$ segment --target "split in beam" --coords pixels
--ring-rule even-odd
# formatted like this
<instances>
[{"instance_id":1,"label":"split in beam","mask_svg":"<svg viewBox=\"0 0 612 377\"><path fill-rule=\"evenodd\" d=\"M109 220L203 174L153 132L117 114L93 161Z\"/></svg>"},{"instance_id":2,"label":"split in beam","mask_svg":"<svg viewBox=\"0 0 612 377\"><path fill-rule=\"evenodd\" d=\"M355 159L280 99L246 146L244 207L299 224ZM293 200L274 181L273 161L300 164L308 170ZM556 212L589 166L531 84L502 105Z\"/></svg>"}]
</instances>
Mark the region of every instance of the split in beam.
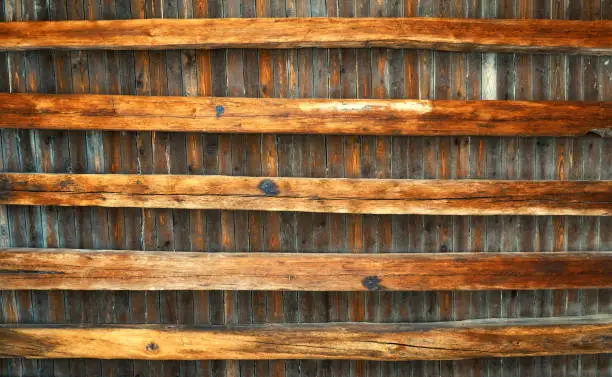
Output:
<instances>
[{"instance_id":1,"label":"split in beam","mask_svg":"<svg viewBox=\"0 0 612 377\"><path fill-rule=\"evenodd\" d=\"M299 47L349 48L368 47L437 49L451 51L553 52L604 55L612 53L612 21L475 19L405 18L280 18L234 19L166 19L30 22L8 22L0 24L0 50L26 50L46 48L69 49L120 49L221 48L292 48Z\"/></svg>"},{"instance_id":2,"label":"split in beam","mask_svg":"<svg viewBox=\"0 0 612 377\"><path fill-rule=\"evenodd\" d=\"M229 253L157 252L57 249L0 249L0 290L198 290L281 290L304 291L383 291L485 290L506 289L516 290L602 288L612 288L612 252L496 253L387 254L368 255L364 254L301 253Z\"/></svg>"},{"instance_id":3,"label":"split in beam","mask_svg":"<svg viewBox=\"0 0 612 377\"><path fill-rule=\"evenodd\" d=\"M482 180L419 180L312 178L277 178L225 176L169 175L2 173L0 177L0 204L158 208L202 209L379 214L472 215L580 215L603 216L612 214L612 181L540 181Z\"/></svg>"},{"instance_id":4,"label":"split in beam","mask_svg":"<svg viewBox=\"0 0 612 377\"><path fill-rule=\"evenodd\" d=\"M612 136L612 102L457 101L453 100L359 100L183 97L145 97L141 96L10 94L2 93L0 97L0 128L22 128L70 130L158 131L226 133L360 134L371 135L421 135L426 136L449 135L525 136L580 136L593 133L603 136Z\"/></svg>"},{"instance_id":5,"label":"split in beam","mask_svg":"<svg viewBox=\"0 0 612 377\"><path fill-rule=\"evenodd\" d=\"M221 327L188 327L149 325L114 325L93 327L29 325L0 325L0 357L127 359L188 360L205 359L332 359L381 360L445 360L484 357L546 356L555 355L612 353L612 315L596 315L595 316L531 319L503 319L413 324L393 324L347 323L260 325Z\"/></svg>"}]
</instances>

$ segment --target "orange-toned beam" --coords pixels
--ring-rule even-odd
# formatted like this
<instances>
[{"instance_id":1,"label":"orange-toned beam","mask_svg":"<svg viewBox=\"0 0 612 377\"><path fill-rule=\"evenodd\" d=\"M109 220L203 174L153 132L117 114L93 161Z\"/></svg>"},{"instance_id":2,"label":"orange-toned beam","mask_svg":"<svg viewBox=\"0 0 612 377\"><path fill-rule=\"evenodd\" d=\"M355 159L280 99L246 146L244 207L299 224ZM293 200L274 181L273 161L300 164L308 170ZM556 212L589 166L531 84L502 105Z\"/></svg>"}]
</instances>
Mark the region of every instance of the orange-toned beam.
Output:
<instances>
[{"instance_id":1,"label":"orange-toned beam","mask_svg":"<svg viewBox=\"0 0 612 377\"><path fill-rule=\"evenodd\" d=\"M354 134L383 135L421 135L426 136L449 135L526 136L581 136L592 132L603 136L612 133L612 102L546 102L524 101L364 100L186 97L155 97L104 95L0 94L0 128L22 128L76 130L165 131L228 133Z\"/></svg>"},{"instance_id":2,"label":"orange-toned beam","mask_svg":"<svg viewBox=\"0 0 612 377\"><path fill-rule=\"evenodd\" d=\"M59 325L0 325L0 357L124 359L189 360L206 359L319 359L396 360L441 360L494 357L539 356L608 353L612 352L612 315L596 315L592 316L553 318L497 319L413 324L334 323L314 324L278 324L201 327L191 326L135 325L81 326Z\"/></svg>"},{"instance_id":3,"label":"orange-toned beam","mask_svg":"<svg viewBox=\"0 0 612 377\"><path fill-rule=\"evenodd\" d=\"M494 215L587 215L598 216L612 215L612 181L522 181L500 180L433 180L302 178L176 175L81 174L0 173L0 204L164 208L316 212L378 214Z\"/></svg>"},{"instance_id":4,"label":"orange-toned beam","mask_svg":"<svg viewBox=\"0 0 612 377\"><path fill-rule=\"evenodd\" d=\"M612 48L612 21L548 20L401 18L272 18L247 19L226 18L222 19L162 19L87 21L19 22L0 23L0 50L22 50L46 48L71 49L158 49L181 48L283 48L306 47L351 48L360 47L413 48L435 49L453 51L497 51L577 53L601 55L611 54Z\"/></svg>"},{"instance_id":5,"label":"orange-toned beam","mask_svg":"<svg viewBox=\"0 0 612 377\"><path fill-rule=\"evenodd\" d=\"M120 251L108 250L36 249L0 249L0 290L32 289L41 290L277 290L308 291L349 291L386 290L391 291L474 290L510 289L515 290L601 288L612 288L612 252L498 253L439 253L376 254L290 253L217 253Z\"/></svg>"}]
</instances>

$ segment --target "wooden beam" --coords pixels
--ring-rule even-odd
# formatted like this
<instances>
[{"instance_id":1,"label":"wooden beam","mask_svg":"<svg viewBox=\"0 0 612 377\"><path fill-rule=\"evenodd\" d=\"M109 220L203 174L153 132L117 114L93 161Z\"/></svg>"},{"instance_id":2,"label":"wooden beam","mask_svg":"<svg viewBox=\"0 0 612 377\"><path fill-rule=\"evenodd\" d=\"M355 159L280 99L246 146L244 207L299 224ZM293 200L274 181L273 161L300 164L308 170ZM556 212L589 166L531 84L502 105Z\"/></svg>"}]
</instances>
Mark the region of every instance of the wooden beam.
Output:
<instances>
[{"instance_id":1,"label":"wooden beam","mask_svg":"<svg viewBox=\"0 0 612 377\"><path fill-rule=\"evenodd\" d=\"M413 324L336 323L316 324L276 324L222 327L188 327L153 325L114 325L93 327L30 325L0 325L0 357L130 359L186 360L205 359L341 359L374 360L444 360L483 357L544 356L575 354L592 354L612 352L612 315L597 315L595 316L530 319L503 319Z\"/></svg>"},{"instance_id":2,"label":"wooden beam","mask_svg":"<svg viewBox=\"0 0 612 377\"><path fill-rule=\"evenodd\" d=\"M0 204L164 208L317 212L378 214L497 215L507 214L536 215L584 215L603 216L612 214L612 181L560 181L424 180L300 178L176 175L74 174L1 173L0 178Z\"/></svg>"},{"instance_id":3,"label":"wooden beam","mask_svg":"<svg viewBox=\"0 0 612 377\"><path fill-rule=\"evenodd\" d=\"M500 253L387 254L369 255L362 254L238 253L152 252L131 251L55 249L18 249L0 249L0 290L34 289L39 290L280 290L307 291L336 291L399 290L422 291L439 290L550 289L612 288L612 252Z\"/></svg>"},{"instance_id":4,"label":"wooden beam","mask_svg":"<svg viewBox=\"0 0 612 377\"><path fill-rule=\"evenodd\" d=\"M352 100L249 98L180 97L89 95L2 94L0 96L0 128L23 128L72 130L165 131L228 133L358 134L381 135L419 135L558 136L580 136L592 132L603 136L612 129L612 102L577 102L410 100Z\"/></svg>"},{"instance_id":5,"label":"wooden beam","mask_svg":"<svg viewBox=\"0 0 612 377\"><path fill-rule=\"evenodd\" d=\"M612 21L546 20L403 18L282 18L234 19L168 19L81 21L27 22L8 22L0 24L0 50L25 50L45 48L72 49L127 49L212 48L285 48L308 47L345 48L368 47L436 49L451 51L482 51L553 52L604 55L612 53Z\"/></svg>"}]
</instances>

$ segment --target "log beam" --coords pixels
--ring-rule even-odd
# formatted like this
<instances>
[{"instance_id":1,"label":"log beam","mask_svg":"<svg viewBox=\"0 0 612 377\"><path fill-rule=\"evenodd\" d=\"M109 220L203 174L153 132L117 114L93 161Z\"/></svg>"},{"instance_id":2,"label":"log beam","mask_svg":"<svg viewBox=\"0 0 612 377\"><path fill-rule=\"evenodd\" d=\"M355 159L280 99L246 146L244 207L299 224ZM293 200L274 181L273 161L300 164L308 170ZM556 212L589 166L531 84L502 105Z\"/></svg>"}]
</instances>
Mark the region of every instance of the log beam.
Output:
<instances>
[{"instance_id":1,"label":"log beam","mask_svg":"<svg viewBox=\"0 0 612 377\"><path fill-rule=\"evenodd\" d=\"M6 22L0 24L0 50L26 50L46 48L67 49L126 49L215 48L292 48L299 47L348 48L368 47L436 49L450 51L483 51L565 53L575 53L605 55L612 51L612 21L550 20L470 19L410 18L279 18L242 19L229 18L225 19L152 19L135 20Z\"/></svg>"},{"instance_id":2,"label":"log beam","mask_svg":"<svg viewBox=\"0 0 612 377\"><path fill-rule=\"evenodd\" d=\"M370 360L445 360L484 357L545 356L555 355L612 353L612 315L597 315L596 316L529 319L502 319L413 324L334 323L320 324L276 324L223 327L186 327L155 325L115 325L91 327L30 325L0 325L0 357L127 359L183 360L214 359L339 359Z\"/></svg>"},{"instance_id":3,"label":"log beam","mask_svg":"<svg viewBox=\"0 0 612 377\"><path fill-rule=\"evenodd\" d=\"M110 250L37 249L18 248L0 250L0 290L214 290L281 290L304 291L377 291L487 290L504 289L518 290L551 289L612 288L612 252L499 253L381 254L376 255L319 253L223 253L114 251Z\"/></svg>"},{"instance_id":4,"label":"log beam","mask_svg":"<svg viewBox=\"0 0 612 377\"><path fill-rule=\"evenodd\" d=\"M318 134L411 135L433 136L448 135L515 136L582 136L592 132L604 136L612 130L612 102L534 101L376 100L285 99L269 98L166 97L146 96L14 94L1 93L0 98L0 128L22 128L68 130L160 131L180 132Z\"/></svg>"},{"instance_id":5,"label":"log beam","mask_svg":"<svg viewBox=\"0 0 612 377\"><path fill-rule=\"evenodd\" d=\"M81 174L5 173L0 175L0 204L162 208L316 212L374 214L491 215L582 215L603 216L612 214L612 181L522 181L500 180L422 180L301 178L175 175Z\"/></svg>"}]
</instances>

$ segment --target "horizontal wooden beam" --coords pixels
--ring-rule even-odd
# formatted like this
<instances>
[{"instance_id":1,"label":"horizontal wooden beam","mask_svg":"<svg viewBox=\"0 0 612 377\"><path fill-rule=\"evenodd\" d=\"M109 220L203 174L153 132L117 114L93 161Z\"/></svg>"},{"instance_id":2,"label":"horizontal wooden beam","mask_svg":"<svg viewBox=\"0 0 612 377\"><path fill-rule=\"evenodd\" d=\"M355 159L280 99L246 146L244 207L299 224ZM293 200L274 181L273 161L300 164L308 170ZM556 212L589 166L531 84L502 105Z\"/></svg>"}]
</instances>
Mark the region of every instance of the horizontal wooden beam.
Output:
<instances>
[{"instance_id":1,"label":"horizontal wooden beam","mask_svg":"<svg viewBox=\"0 0 612 377\"><path fill-rule=\"evenodd\" d=\"M123 131L169 131L231 133L355 134L382 135L436 135L541 136L580 136L589 133L596 133L603 136L612 133L612 102L576 102L412 100L346 100L310 99L244 98L128 96L105 95L69 95L13 94L1 93L0 98L0 128L18 128L88 130L97 129Z\"/></svg>"},{"instance_id":2,"label":"horizontal wooden beam","mask_svg":"<svg viewBox=\"0 0 612 377\"><path fill-rule=\"evenodd\" d=\"M127 49L212 48L274 48L319 47L342 48L369 47L437 49L451 51L495 51L576 53L604 55L612 53L612 21L546 20L403 18L281 18L235 19L158 19L90 21L14 22L0 23L0 50L24 50L46 48L71 49Z\"/></svg>"},{"instance_id":3,"label":"horizontal wooden beam","mask_svg":"<svg viewBox=\"0 0 612 377\"><path fill-rule=\"evenodd\" d=\"M1 173L0 178L0 204L162 208L317 212L376 214L498 215L506 214L539 215L584 215L603 216L612 214L612 181L550 181L470 180L409 180L377 179L276 178L227 176L89 174Z\"/></svg>"},{"instance_id":4,"label":"horizontal wooden beam","mask_svg":"<svg viewBox=\"0 0 612 377\"><path fill-rule=\"evenodd\" d=\"M36 289L41 290L268 290L327 291L408 290L412 291L455 290L612 288L612 252L500 253L383 254L371 255L359 254L305 253L227 253L157 252L57 249L18 249L0 249L0 290Z\"/></svg>"},{"instance_id":5,"label":"horizontal wooden beam","mask_svg":"<svg viewBox=\"0 0 612 377\"><path fill-rule=\"evenodd\" d=\"M0 325L0 357L130 359L189 360L202 359L347 359L370 360L444 360L489 357L540 356L577 354L592 354L612 352L612 315L597 315L595 316L534 319L503 319L413 324L395 324L347 323L260 325L221 327L186 327L151 325L117 325L93 327L29 325Z\"/></svg>"}]
</instances>

